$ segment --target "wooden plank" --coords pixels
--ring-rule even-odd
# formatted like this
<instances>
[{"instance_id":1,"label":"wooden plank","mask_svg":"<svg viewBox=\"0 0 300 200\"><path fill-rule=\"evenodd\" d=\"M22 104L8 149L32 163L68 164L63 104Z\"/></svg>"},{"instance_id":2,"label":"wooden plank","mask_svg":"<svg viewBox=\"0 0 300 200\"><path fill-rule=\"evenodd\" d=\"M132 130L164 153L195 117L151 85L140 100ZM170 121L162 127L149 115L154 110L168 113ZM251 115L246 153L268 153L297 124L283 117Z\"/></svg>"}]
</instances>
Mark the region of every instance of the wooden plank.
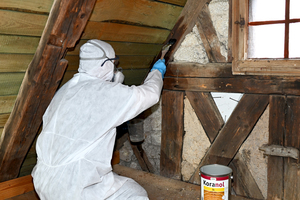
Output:
<instances>
[{"instance_id":1,"label":"wooden plank","mask_svg":"<svg viewBox=\"0 0 300 200\"><path fill-rule=\"evenodd\" d=\"M232 75L231 67L232 67L231 63L211 63L203 64L191 62L170 62L168 65L166 72L165 77L213 77L242 77L240 76L236 76ZM248 76L241 76L244 77L250 77Z\"/></svg>"},{"instance_id":2,"label":"wooden plank","mask_svg":"<svg viewBox=\"0 0 300 200\"><path fill-rule=\"evenodd\" d=\"M166 63L173 60L173 56L177 50L187 34L190 33L195 24L197 17L199 13L202 9L205 4L209 4L211 0L188 0L185 5L176 23L166 41L167 42L171 39L175 39L177 40L175 44L170 48L169 52L165 55Z\"/></svg>"},{"instance_id":3,"label":"wooden plank","mask_svg":"<svg viewBox=\"0 0 300 200\"><path fill-rule=\"evenodd\" d=\"M40 200L40 199L35 191L32 191L28 192L18 196L6 199L7 200Z\"/></svg>"},{"instance_id":4,"label":"wooden plank","mask_svg":"<svg viewBox=\"0 0 300 200\"><path fill-rule=\"evenodd\" d=\"M46 15L37 14L31 13L26 13L13 11L1 10L0 8L0 19L1 17L0 26L0 33L3 34L18 35L37 36L41 36L47 20L48 16Z\"/></svg>"},{"instance_id":5,"label":"wooden plank","mask_svg":"<svg viewBox=\"0 0 300 200\"><path fill-rule=\"evenodd\" d=\"M226 58L221 54L221 47L220 42L213 24L208 6L208 4L207 4L205 5L204 5L199 15L198 14L198 19L196 23L199 31L199 33L203 33L204 34L200 34L201 40L202 40L204 44L209 44L204 46L208 55L210 55L209 57L211 61L216 62L226 62Z\"/></svg>"},{"instance_id":6,"label":"wooden plank","mask_svg":"<svg viewBox=\"0 0 300 200\"><path fill-rule=\"evenodd\" d=\"M18 92L24 76L24 73L0 73L0 96L11 95L16 95Z\"/></svg>"},{"instance_id":7,"label":"wooden plank","mask_svg":"<svg viewBox=\"0 0 300 200\"><path fill-rule=\"evenodd\" d=\"M11 95L13 96L0 96L0 113L9 113L11 112L14 105L16 99L16 95Z\"/></svg>"},{"instance_id":8,"label":"wooden plank","mask_svg":"<svg viewBox=\"0 0 300 200\"><path fill-rule=\"evenodd\" d=\"M270 95L269 118L269 145L284 145L285 124L285 107L286 97L282 95ZM268 180L267 199L283 199L284 183L283 170L284 172L283 157L268 156Z\"/></svg>"},{"instance_id":9,"label":"wooden plank","mask_svg":"<svg viewBox=\"0 0 300 200\"><path fill-rule=\"evenodd\" d=\"M82 39L91 39L91 38L110 41L132 42L143 43L151 43L162 44L168 36L171 31L163 29L156 28L139 26L135 25L121 24L117 23L99 22L89 21L82 36Z\"/></svg>"},{"instance_id":10,"label":"wooden plank","mask_svg":"<svg viewBox=\"0 0 300 200\"><path fill-rule=\"evenodd\" d=\"M33 54L0 54L0 72L24 72L28 69L27 68L33 57Z\"/></svg>"},{"instance_id":11,"label":"wooden plank","mask_svg":"<svg viewBox=\"0 0 300 200\"><path fill-rule=\"evenodd\" d=\"M119 63L118 67L122 67L123 70L130 69L130 70L137 69L149 69L149 67L151 64L155 56L119 56ZM68 61L68 70L78 70L79 64L79 56L77 55L69 55L65 57Z\"/></svg>"},{"instance_id":12,"label":"wooden plank","mask_svg":"<svg viewBox=\"0 0 300 200\"><path fill-rule=\"evenodd\" d=\"M134 43L126 42L119 42L105 41L107 42L110 44L111 44L115 51L116 55L142 55L147 56L145 55L152 56L156 56L157 54L160 50L162 46L163 45L153 44ZM73 51L68 51L68 55L79 55L79 50L82 45L88 41L86 40L80 40Z\"/></svg>"},{"instance_id":13,"label":"wooden plank","mask_svg":"<svg viewBox=\"0 0 300 200\"><path fill-rule=\"evenodd\" d=\"M10 115L10 113L2 113L4 114L0 114L0 127L3 128L8 119Z\"/></svg>"},{"instance_id":14,"label":"wooden plank","mask_svg":"<svg viewBox=\"0 0 300 200\"><path fill-rule=\"evenodd\" d=\"M161 149L160 166L160 175L171 178L181 180L181 163L183 140L183 131L184 133L183 126L183 102L184 94L183 92L169 91L164 90L162 94L162 121L165 123L162 123Z\"/></svg>"},{"instance_id":15,"label":"wooden plank","mask_svg":"<svg viewBox=\"0 0 300 200\"><path fill-rule=\"evenodd\" d=\"M44 1L36 0L25 0L27 1L21 0L1 0L0 3L0 8L4 10L7 9L12 10L23 11L32 12L45 13L49 13L49 12L54 1L55 0L42 0Z\"/></svg>"},{"instance_id":16,"label":"wooden plank","mask_svg":"<svg viewBox=\"0 0 300 200\"><path fill-rule=\"evenodd\" d=\"M236 93L269 94L281 94L300 95L300 93L298 85L298 81L291 80L267 79L256 79L253 77L248 79L240 77L232 78L176 78L164 77L164 89L170 90L185 91L191 91L214 92L229 92Z\"/></svg>"},{"instance_id":17,"label":"wooden plank","mask_svg":"<svg viewBox=\"0 0 300 200\"><path fill-rule=\"evenodd\" d=\"M193 176L191 177L190 182L193 183L200 184L199 170L202 165L217 163L216 164L228 165L238 151L241 145L251 132L255 124L265 109L268 104L268 95L256 95L244 94L240 101L234 110L224 127L220 132L217 137L214 141L206 154L197 168Z\"/></svg>"},{"instance_id":18,"label":"wooden plank","mask_svg":"<svg viewBox=\"0 0 300 200\"><path fill-rule=\"evenodd\" d=\"M0 199L5 199L13 197L18 195L23 194L27 192L32 191L34 190L33 181L32 183L32 178L29 174L28 176L23 177L0 183Z\"/></svg>"},{"instance_id":19,"label":"wooden plank","mask_svg":"<svg viewBox=\"0 0 300 200\"><path fill-rule=\"evenodd\" d=\"M284 142L286 147L293 147L299 150L300 146L300 138L299 134L300 130L300 114L299 110L300 102L300 96L287 96L287 102L286 100L287 105L286 110L286 123L285 142ZM300 174L299 161L292 158L284 158L284 195L283 199L300 199L300 193L299 189L300 185Z\"/></svg>"},{"instance_id":20,"label":"wooden plank","mask_svg":"<svg viewBox=\"0 0 300 200\"><path fill-rule=\"evenodd\" d=\"M160 0L160 2L164 2L177 5L184 6L187 1L188 0Z\"/></svg>"},{"instance_id":21,"label":"wooden plank","mask_svg":"<svg viewBox=\"0 0 300 200\"><path fill-rule=\"evenodd\" d=\"M1 152L0 157L0 181L8 180L17 177L21 165L38 131L42 121L42 116L58 87L67 66L67 62L64 58L67 48L72 48L80 37L95 4L95 0L72 0L66 1L56 0L53 5L45 28L35 55L26 73L16 101L15 106L6 124L1 138L0 149Z\"/></svg>"},{"instance_id":22,"label":"wooden plank","mask_svg":"<svg viewBox=\"0 0 300 200\"><path fill-rule=\"evenodd\" d=\"M41 37L36 37L20 36L0 35L0 53L17 53L30 54L34 54L37 48L40 38Z\"/></svg>"},{"instance_id":23,"label":"wooden plank","mask_svg":"<svg viewBox=\"0 0 300 200\"><path fill-rule=\"evenodd\" d=\"M91 16L90 21L121 21L125 23L137 24L144 26L157 27L171 30L175 24L182 10L182 7L163 3L155 1L143 0L97 0L94 11Z\"/></svg>"},{"instance_id":24,"label":"wooden plank","mask_svg":"<svg viewBox=\"0 0 300 200\"><path fill-rule=\"evenodd\" d=\"M229 6L229 10L228 27L228 42L227 49L228 47L227 52L227 62L232 62L232 45L233 47L232 40L232 24L233 26L232 17L232 0L228 0Z\"/></svg>"},{"instance_id":25,"label":"wooden plank","mask_svg":"<svg viewBox=\"0 0 300 200\"><path fill-rule=\"evenodd\" d=\"M213 141L219 132L221 128L224 124L224 122L220 113L210 93L202 92L198 92L188 91L187 90L186 95L189 100L191 104L207 135L211 143Z\"/></svg>"}]
</instances>

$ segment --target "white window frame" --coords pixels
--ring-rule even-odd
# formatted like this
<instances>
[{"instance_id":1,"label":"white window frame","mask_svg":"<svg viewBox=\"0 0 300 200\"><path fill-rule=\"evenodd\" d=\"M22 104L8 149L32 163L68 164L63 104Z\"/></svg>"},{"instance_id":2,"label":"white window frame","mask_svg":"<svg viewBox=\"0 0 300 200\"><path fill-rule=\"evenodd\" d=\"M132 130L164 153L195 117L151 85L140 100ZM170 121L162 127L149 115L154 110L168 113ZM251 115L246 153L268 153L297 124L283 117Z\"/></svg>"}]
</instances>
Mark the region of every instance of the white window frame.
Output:
<instances>
[{"instance_id":1,"label":"white window frame","mask_svg":"<svg viewBox=\"0 0 300 200\"><path fill-rule=\"evenodd\" d=\"M249 4L249 0L232 0L232 54L233 58L232 63L232 70L233 74L238 75L276 75L283 76L281 75L290 76L300 76L300 59L251 59L247 58L247 53L248 45L247 47L248 35L249 9L248 8ZM242 23L244 18L244 24Z\"/></svg>"}]
</instances>

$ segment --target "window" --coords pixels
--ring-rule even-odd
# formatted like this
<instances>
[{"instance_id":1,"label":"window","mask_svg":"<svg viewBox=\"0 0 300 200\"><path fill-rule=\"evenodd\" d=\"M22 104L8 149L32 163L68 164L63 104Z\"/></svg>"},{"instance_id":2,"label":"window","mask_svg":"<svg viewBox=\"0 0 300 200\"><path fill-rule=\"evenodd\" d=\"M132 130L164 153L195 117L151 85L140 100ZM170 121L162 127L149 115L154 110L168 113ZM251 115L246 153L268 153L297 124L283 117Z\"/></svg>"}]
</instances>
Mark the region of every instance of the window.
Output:
<instances>
[{"instance_id":1,"label":"window","mask_svg":"<svg viewBox=\"0 0 300 200\"><path fill-rule=\"evenodd\" d=\"M300 4L300 0L233 0L232 4L233 20L233 45L232 49L233 55L233 74L256 74L279 75L283 75L300 76L300 11L299 13Z\"/></svg>"}]
</instances>

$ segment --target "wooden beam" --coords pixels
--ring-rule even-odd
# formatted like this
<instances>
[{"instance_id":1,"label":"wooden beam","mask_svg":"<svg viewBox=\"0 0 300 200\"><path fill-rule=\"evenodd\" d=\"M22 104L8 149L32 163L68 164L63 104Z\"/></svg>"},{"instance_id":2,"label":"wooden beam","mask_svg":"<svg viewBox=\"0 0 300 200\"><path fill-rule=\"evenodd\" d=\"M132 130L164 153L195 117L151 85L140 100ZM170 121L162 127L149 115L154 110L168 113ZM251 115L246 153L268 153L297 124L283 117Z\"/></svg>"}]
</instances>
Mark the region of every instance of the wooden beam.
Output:
<instances>
[{"instance_id":1,"label":"wooden beam","mask_svg":"<svg viewBox=\"0 0 300 200\"><path fill-rule=\"evenodd\" d=\"M0 199L5 199L20 195L34 190L32 176L30 175L15 179L0 183Z\"/></svg>"},{"instance_id":2,"label":"wooden beam","mask_svg":"<svg viewBox=\"0 0 300 200\"><path fill-rule=\"evenodd\" d=\"M288 147L292 147L300 150L300 113L299 109L300 103L300 96L287 96L286 107L286 121L285 125L286 125L285 139L284 146ZM283 199L300 199L300 193L299 189L300 185L300 174L299 161L292 158L284 158L284 194ZM277 176L277 182L281 180Z\"/></svg>"},{"instance_id":3,"label":"wooden beam","mask_svg":"<svg viewBox=\"0 0 300 200\"><path fill-rule=\"evenodd\" d=\"M203 43L210 62L226 62L226 58L221 54L221 47L220 42L213 24L208 6L209 5L205 4L202 9L199 15L198 16L196 23L201 39Z\"/></svg>"},{"instance_id":4,"label":"wooden beam","mask_svg":"<svg viewBox=\"0 0 300 200\"><path fill-rule=\"evenodd\" d=\"M165 123L162 123L161 151L160 164L160 174L163 176L175 179L181 180L181 163L183 140L183 104L184 92L168 91L164 90L162 94L162 121Z\"/></svg>"},{"instance_id":5,"label":"wooden beam","mask_svg":"<svg viewBox=\"0 0 300 200\"><path fill-rule=\"evenodd\" d=\"M199 13L202 9L205 4L209 4L212 0L187 0L187 1L176 23L168 37L165 43L166 43L171 39L176 39L177 41L170 49L166 56L165 55L166 63L173 60L173 56L177 50L187 34L191 32L192 29L195 25L196 20Z\"/></svg>"},{"instance_id":6,"label":"wooden beam","mask_svg":"<svg viewBox=\"0 0 300 200\"><path fill-rule=\"evenodd\" d=\"M219 92L228 92L262 94L283 94L300 95L299 84L299 77L289 77L281 76L283 77L265 76L254 76L232 75L230 64L225 63L212 63L204 65L193 63L170 63L167 68L167 71L164 80L164 89L170 90L185 91Z\"/></svg>"},{"instance_id":7,"label":"wooden beam","mask_svg":"<svg viewBox=\"0 0 300 200\"><path fill-rule=\"evenodd\" d=\"M206 154L197 168L193 176L191 177L190 182L193 183L200 184L199 170L201 166L215 163L224 165L228 165L238 151L241 145L251 132L255 124L265 109L268 104L268 95L256 95L244 94L240 101L234 110L224 127L220 132L217 137L214 141Z\"/></svg>"},{"instance_id":8,"label":"wooden beam","mask_svg":"<svg viewBox=\"0 0 300 200\"><path fill-rule=\"evenodd\" d=\"M47 23L32 62L30 63L17 97L16 103L5 127L1 137L0 150L0 181L8 180L17 177L21 164L37 133L42 121L42 116L53 96L62 78L68 62L64 58L67 48L73 47L81 35L94 6L96 0L72 0L66 1L60 0L56 0L53 4Z\"/></svg>"},{"instance_id":9,"label":"wooden beam","mask_svg":"<svg viewBox=\"0 0 300 200\"><path fill-rule=\"evenodd\" d=\"M198 92L188 91L187 90L186 95L189 100L191 104L207 135L211 143L212 143L221 129L224 124L224 122L220 113L210 93L206 92Z\"/></svg>"}]
</instances>

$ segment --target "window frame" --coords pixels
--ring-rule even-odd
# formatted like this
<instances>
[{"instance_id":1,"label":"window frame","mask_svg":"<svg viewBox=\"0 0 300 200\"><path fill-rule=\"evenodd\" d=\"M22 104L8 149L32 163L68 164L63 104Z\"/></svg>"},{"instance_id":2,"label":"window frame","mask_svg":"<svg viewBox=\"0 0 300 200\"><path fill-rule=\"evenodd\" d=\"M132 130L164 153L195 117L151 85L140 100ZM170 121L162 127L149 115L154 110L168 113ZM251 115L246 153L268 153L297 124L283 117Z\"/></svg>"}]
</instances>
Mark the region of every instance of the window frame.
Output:
<instances>
[{"instance_id":1,"label":"window frame","mask_svg":"<svg viewBox=\"0 0 300 200\"><path fill-rule=\"evenodd\" d=\"M247 58L247 53L248 45L247 47L248 35L249 9L249 0L232 0L232 54L233 58L232 63L232 71L234 75L276 75L283 76L281 75L290 76L300 76L300 59L251 59Z\"/></svg>"}]
</instances>

